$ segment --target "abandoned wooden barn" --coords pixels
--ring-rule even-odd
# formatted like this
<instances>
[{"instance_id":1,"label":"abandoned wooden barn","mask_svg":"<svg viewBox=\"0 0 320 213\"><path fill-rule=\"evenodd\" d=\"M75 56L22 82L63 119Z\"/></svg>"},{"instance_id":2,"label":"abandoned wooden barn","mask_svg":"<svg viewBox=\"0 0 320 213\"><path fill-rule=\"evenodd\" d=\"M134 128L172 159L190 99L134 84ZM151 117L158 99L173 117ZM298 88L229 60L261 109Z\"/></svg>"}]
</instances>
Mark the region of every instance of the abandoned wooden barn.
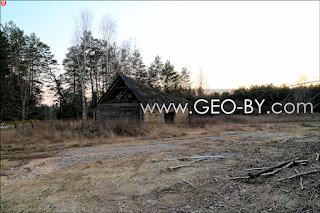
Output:
<instances>
[{"instance_id":1,"label":"abandoned wooden barn","mask_svg":"<svg viewBox=\"0 0 320 213\"><path fill-rule=\"evenodd\" d=\"M158 110L154 110L151 114L148 110L145 114L140 104L141 103L145 107L148 103L151 107L154 103L158 103L160 107L164 103L167 107L171 103L176 106L180 103L184 107L186 100L172 96L153 88L149 87L144 84L122 74L118 74L110 87L104 95L100 99L96 107L96 119L100 121L117 120L128 120L142 122L173 123L173 122L177 123L188 122L189 116L189 108L187 108L183 114L180 109L176 114L173 108L166 114L164 110L161 114Z\"/></svg>"}]
</instances>

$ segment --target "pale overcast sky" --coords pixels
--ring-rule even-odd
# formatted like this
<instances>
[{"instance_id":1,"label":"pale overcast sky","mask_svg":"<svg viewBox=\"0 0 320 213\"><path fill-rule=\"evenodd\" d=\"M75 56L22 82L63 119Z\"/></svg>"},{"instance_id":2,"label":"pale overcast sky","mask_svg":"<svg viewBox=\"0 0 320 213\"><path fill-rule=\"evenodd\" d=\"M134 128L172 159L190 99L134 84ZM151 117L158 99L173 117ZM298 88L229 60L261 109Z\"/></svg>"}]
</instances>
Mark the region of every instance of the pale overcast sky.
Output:
<instances>
[{"instance_id":1,"label":"pale overcast sky","mask_svg":"<svg viewBox=\"0 0 320 213\"><path fill-rule=\"evenodd\" d=\"M1 25L11 20L28 34L34 31L39 38L50 46L60 64L71 44L75 20L82 9L87 9L93 13L94 19L94 36L99 37L98 26L103 15L110 14L117 22L117 37L118 43L129 38L136 41L137 45L141 52L146 65L150 64L157 54L164 60L170 60L180 72L182 67L186 67L190 70L193 82L195 83L200 64L207 75L207 81L210 88L220 89L271 83L278 85L282 83L295 84L300 77L304 75L311 81L319 76L319 1L254 1L202 1L157 2L137 1L129 2L119 1L115 2L103 1L71 1L67 2L61 1L7 1L7 5L1 8Z\"/></svg>"}]
</instances>

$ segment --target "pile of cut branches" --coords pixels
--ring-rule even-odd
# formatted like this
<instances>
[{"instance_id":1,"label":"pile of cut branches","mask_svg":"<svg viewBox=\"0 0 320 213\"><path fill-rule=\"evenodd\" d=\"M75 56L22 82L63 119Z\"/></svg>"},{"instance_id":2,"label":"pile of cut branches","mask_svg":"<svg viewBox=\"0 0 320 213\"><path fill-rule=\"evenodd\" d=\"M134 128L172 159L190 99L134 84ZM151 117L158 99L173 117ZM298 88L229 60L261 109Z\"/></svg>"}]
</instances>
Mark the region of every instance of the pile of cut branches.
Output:
<instances>
[{"instance_id":1,"label":"pile of cut branches","mask_svg":"<svg viewBox=\"0 0 320 213\"><path fill-rule=\"evenodd\" d=\"M256 168L245 169L249 172L247 176L234 177L228 178L226 178L230 180L245 179L253 179L262 176L267 177L272 176L283 170L287 168L291 168L298 165L306 165L308 164L308 160L303 160L299 158L294 158L296 159L289 160L270 167ZM277 181L283 181L299 177L300 179L300 185L303 190L302 177L303 176L311 174L320 173L320 169L313 170L305 172L300 173L295 167L294 170L297 174L288 177L277 179ZM317 154L317 159L315 160L318 160L318 156Z\"/></svg>"}]
</instances>

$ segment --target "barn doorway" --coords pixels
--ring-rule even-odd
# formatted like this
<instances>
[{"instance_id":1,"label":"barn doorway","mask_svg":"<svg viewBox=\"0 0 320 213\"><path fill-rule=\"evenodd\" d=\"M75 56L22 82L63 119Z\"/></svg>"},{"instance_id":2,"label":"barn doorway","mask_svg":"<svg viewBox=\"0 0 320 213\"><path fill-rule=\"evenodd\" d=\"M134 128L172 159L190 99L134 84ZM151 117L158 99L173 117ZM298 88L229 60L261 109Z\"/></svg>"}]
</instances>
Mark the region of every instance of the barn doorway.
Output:
<instances>
[{"instance_id":1,"label":"barn doorway","mask_svg":"<svg viewBox=\"0 0 320 213\"><path fill-rule=\"evenodd\" d=\"M166 123L173 124L174 122L175 116L175 112L173 111L171 112L169 112L164 114L164 118Z\"/></svg>"}]
</instances>

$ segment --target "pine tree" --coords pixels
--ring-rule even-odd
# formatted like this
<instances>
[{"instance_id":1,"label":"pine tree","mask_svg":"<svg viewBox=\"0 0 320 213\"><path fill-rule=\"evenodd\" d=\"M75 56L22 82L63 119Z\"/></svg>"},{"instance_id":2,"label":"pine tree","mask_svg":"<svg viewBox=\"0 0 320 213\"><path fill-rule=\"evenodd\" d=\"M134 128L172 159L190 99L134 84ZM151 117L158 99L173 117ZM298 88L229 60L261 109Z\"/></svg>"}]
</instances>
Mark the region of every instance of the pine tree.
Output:
<instances>
[{"instance_id":1,"label":"pine tree","mask_svg":"<svg viewBox=\"0 0 320 213\"><path fill-rule=\"evenodd\" d=\"M128 42L124 42L119 50L118 55L119 53L120 58L119 63L119 73L125 74L126 75L130 77L134 77L134 75L132 72L132 59L130 43Z\"/></svg>"},{"instance_id":2,"label":"pine tree","mask_svg":"<svg viewBox=\"0 0 320 213\"><path fill-rule=\"evenodd\" d=\"M80 114L82 101L81 100L81 87L80 74L78 57L79 51L80 53L79 47L73 46L68 48L68 52L65 59L63 60L63 64L65 72L61 79L63 85L65 89L64 88L63 94L65 101L63 102L59 96L58 102L59 102L58 118L63 117L72 117L78 119Z\"/></svg>"},{"instance_id":3,"label":"pine tree","mask_svg":"<svg viewBox=\"0 0 320 213\"><path fill-rule=\"evenodd\" d=\"M143 63L142 57L139 51L137 50L135 50L133 54L132 61L132 67L134 75L134 78L139 81L145 83L147 79L147 72L146 67Z\"/></svg>"},{"instance_id":4,"label":"pine tree","mask_svg":"<svg viewBox=\"0 0 320 213\"><path fill-rule=\"evenodd\" d=\"M88 70L88 77L90 85L91 93L91 105L95 105L97 102L100 94L99 87L100 81L99 83L98 77L101 71L100 72L101 67L99 63L101 62L102 50L102 46L99 40L94 38L91 33L88 36L88 46L87 44L88 52L87 68Z\"/></svg>"},{"instance_id":5,"label":"pine tree","mask_svg":"<svg viewBox=\"0 0 320 213\"><path fill-rule=\"evenodd\" d=\"M10 72L8 62L9 62L8 53L9 46L8 41L1 29L0 34L0 83L0 120L2 121L5 115L5 104L7 101L11 101L11 97L9 95L10 88L9 87L9 80Z\"/></svg>"},{"instance_id":6,"label":"pine tree","mask_svg":"<svg viewBox=\"0 0 320 213\"><path fill-rule=\"evenodd\" d=\"M183 67L180 75L180 88L184 90L190 90L191 86L190 76L190 72L186 69L188 68Z\"/></svg>"},{"instance_id":7,"label":"pine tree","mask_svg":"<svg viewBox=\"0 0 320 213\"><path fill-rule=\"evenodd\" d=\"M148 77L147 84L152 87L155 88L161 89L161 73L163 69L163 64L160 57L158 56L156 56L154 62L152 63L151 64L148 70Z\"/></svg>"},{"instance_id":8,"label":"pine tree","mask_svg":"<svg viewBox=\"0 0 320 213\"><path fill-rule=\"evenodd\" d=\"M13 119L22 119L22 126L24 129L24 120L36 110L42 99L43 90L43 77L46 73L46 65L45 61L46 53L50 51L50 47L42 42L36 36L34 33L28 36L24 35L24 32L11 21L4 26L3 32L9 46L7 51L8 55L8 65L10 70L10 74L7 79L7 94L12 98L4 103L5 107L7 110L6 114Z\"/></svg>"},{"instance_id":9,"label":"pine tree","mask_svg":"<svg viewBox=\"0 0 320 213\"><path fill-rule=\"evenodd\" d=\"M171 61L167 60L163 67L161 71L161 77L160 75L161 80L161 84L162 88L163 91L168 92L172 90L177 88L178 84L179 74L175 71L174 66L169 62Z\"/></svg>"},{"instance_id":10,"label":"pine tree","mask_svg":"<svg viewBox=\"0 0 320 213\"><path fill-rule=\"evenodd\" d=\"M108 63L109 68L108 72L104 73L104 77L103 78L104 84L103 91L105 91L108 89L112 82L115 75L120 72L120 62L119 49L116 43L115 42L110 45L109 44L108 53Z\"/></svg>"}]
</instances>

